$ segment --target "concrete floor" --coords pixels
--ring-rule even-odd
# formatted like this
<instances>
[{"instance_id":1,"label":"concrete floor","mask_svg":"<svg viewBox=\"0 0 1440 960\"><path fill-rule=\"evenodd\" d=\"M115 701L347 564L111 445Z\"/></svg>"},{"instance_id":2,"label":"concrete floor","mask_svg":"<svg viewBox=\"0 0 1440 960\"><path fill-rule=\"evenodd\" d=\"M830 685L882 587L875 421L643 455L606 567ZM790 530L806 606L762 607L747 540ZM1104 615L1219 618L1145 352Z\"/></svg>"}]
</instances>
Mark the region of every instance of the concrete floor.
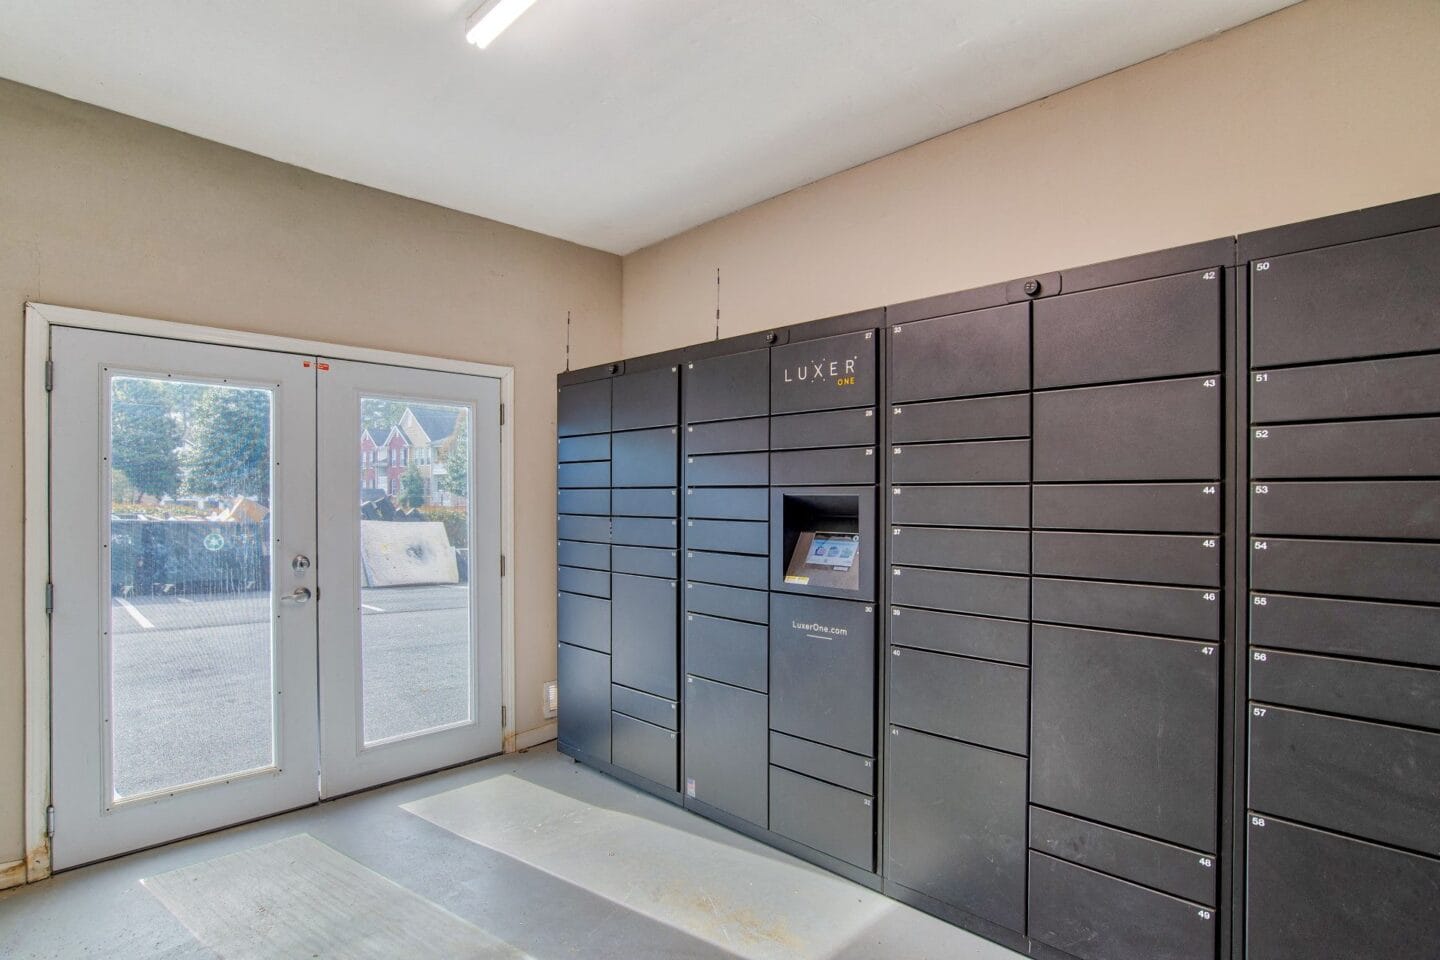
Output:
<instances>
[{"instance_id":1,"label":"concrete floor","mask_svg":"<svg viewBox=\"0 0 1440 960\"><path fill-rule=\"evenodd\" d=\"M1012 960L1017 955L570 762L547 745L70 872L0 894L0 954L7 958L222 958L395 956L396 941L415 945L410 955L558 958L829 958L833 960ZM287 851L297 870L324 859L324 882L263 873L265 851ZM257 881L253 862L243 891L227 865L259 856L263 867ZM461 952L434 953L442 934L453 944L457 932L474 946ZM236 907L249 894L270 898L267 906Z\"/></svg>"}]
</instances>

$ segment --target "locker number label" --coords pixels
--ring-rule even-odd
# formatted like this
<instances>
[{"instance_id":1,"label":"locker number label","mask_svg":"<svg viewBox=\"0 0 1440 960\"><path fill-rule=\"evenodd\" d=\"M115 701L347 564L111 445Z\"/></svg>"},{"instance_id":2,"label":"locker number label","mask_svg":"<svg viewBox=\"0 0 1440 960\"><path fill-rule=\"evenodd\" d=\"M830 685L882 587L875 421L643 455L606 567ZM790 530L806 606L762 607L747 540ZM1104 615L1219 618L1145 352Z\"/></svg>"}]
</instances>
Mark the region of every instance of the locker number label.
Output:
<instances>
[{"instance_id":1,"label":"locker number label","mask_svg":"<svg viewBox=\"0 0 1440 960\"><path fill-rule=\"evenodd\" d=\"M1254 431L1254 437L1257 439L1264 439L1269 437L1269 429L1258 429Z\"/></svg>"},{"instance_id":2,"label":"locker number label","mask_svg":"<svg viewBox=\"0 0 1440 960\"><path fill-rule=\"evenodd\" d=\"M1253 605L1258 606L1268 606L1268 598L1263 596L1255 596L1252 601Z\"/></svg>"},{"instance_id":3,"label":"locker number label","mask_svg":"<svg viewBox=\"0 0 1440 960\"><path fill-rule=\"evenodd\" d=\"M1216 378L1207 378L1202 383L1203 386L1207 388L1212 388L1216 387L1218 382Z\"/></svg>"},{"instance_id":4,"label":"locker number label","mask_svg":"<svg viewBox=\"0 0 1440 960\"><path fill-rule=\"evenodd\" d=\"M1253 660L1260 662L1268 662L1268 653L1261 651L1255 651L1252 655Z\"/></svg>"},{"instance_id":5,"label":"locker number label","mask_svg":"<svg viewBox=\"0 0 1440 960\"><path fill-rule=\"evenodd\" d=\"M1264 817L1256 816L1252 816L1250 819L1250 823L1257 828L1264 828L1266 825L1266 821Z\"/></svg>"},{"instance_id":6,"label":"locker number label","mask_svg":"<svg viewBox=\"0 0 1440 960\"><path fill-rule=\"evenodd\" d=\"M1267 710L1263 707L1252 707L1252 712L1255 717L1262 718L1266 715Z\"/></svg>"}]
</instances>

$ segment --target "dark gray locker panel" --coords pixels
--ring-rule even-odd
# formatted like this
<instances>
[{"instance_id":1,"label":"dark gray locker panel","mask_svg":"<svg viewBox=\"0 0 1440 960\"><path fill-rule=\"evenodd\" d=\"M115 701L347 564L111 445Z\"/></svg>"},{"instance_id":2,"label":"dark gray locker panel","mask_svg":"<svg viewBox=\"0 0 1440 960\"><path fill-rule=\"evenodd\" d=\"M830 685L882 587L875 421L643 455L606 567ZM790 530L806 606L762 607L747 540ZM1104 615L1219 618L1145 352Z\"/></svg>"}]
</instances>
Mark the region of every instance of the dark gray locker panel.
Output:
<instances>
[{"instance_id":1,"label":"dark gray locker panel","mask_svg":"<svg viewBox=\"0 0 1440 960\"><path fill-rule=\"evenodd\" d=\"M957 443L941 443L912 446L892 446L890 460L890 481L897 484L930 483L1023 483L1030 479L1030 442L1026 440L1006 440Z\"/></svg>"},{"instance_id":2,"label":"dark gray locker panel","mask_svg":"<svg viewBox=\"0 0 1440 960\"><path fill-rule=\"evenodd\" d=\"M1249 758L1249 807L1259 811L1434 855L1440 851L1440 734L1275 707L1252 706L1250 713Z\"/></svg>"},{"instance_id":3,"label":"dark gray locker panel","mask_svg":"<svg viewBox=\"0 0 1440 960\"><path fill-rule=\"evenodd\" d=\"M890 443L1028 437L1030 432L1030 398L1028 394L929 402L891 407L889 437Z\"/></svg>"},{"instance_id":4,"label":"dark gray locker panel","mask_svg":"<svg viewBox=\"0 0 1440 960\"><path fill-rule=\"evenodd\" d=\"M1257 595L1250 598L1250 642L1255 646L1278 647L1440 667L1440 607L1430 607L1304 597Z\"/></svg>"},{"instance_id":5,"label":"dark gray locker panel","mask_svg":"<svg viewBox=\"0 0 1440 960\"><path fill-rule=\"evenodd\" d=\"M593 461L592 462L560 463L557 467L557 486L563 488L609 487L610 482L610 461Z\"/></svg>"},{"instance_id":6,"label":"dark gray locker panel","mask_svg":"<svg viewBox=\"0 0 1440 960\"><path fill-rule=\"evenodd\" d=\"M612 434L613 458L611 468L611 485L615 487L657 487L674 486L678 481L678 439L675 427L663 427L655 429Z\"/></svg>"},{"instance_id":7,"label":"dark gray locker panel","mask_svg":"<svg viewBox=\"0 0 1440 960\"><path fill-rule=\"evenodd\" d=\"M618 516L660 517L671 518L677 516L679 497L677 488L671 487L667 489L616 489L611 492L613 506L611 511Z\"/></svg>"},{"instance_id":8,"label":"dark gray locker panel","mask_svg":"<svg viewBox=\"0 0 1440 960\"><path fill-rule=\"evenodd\" d=\"M674 700L659 697L620 685L612 685L611 700L612 710L671 730L677 730L679 725L678 706Z\"/></svg>"},{"instance_id":9,"label":"dark gray locker panel","mask_svg":"<svg viewBox=\"0 0 1440 960\"><path fill-rule=\"evenodd\" d=\"M866 330L772 347L771 352L771 411L777 414L875 405L877 393L875 330Z\"/></svg>"},{"instance_id":10,"label":"dark gray locker panel","mask_svg":"<svg viewBox=\"0 0 1440 960\"><path fill-rule=\"evenodd\" d=\"M558 646L558 686L561 700L558 715L558 737L561 742L587 754L608 762L611 756L610 656L562 642Z\"/></svg>"},{"instance_id":11,"label":"dark gray locker panel","mask_svg":"<svg viewBox=\"0 0 1440 960\"><path fill-rule=\"evenodd\" d=\"M617 431L676 425L678 421L679 388L678 379L678 368L664 367L640 373L626 375L612 379L612 430Z\"/></svg>"},{"instance_id":12,"label":"dark gray locker panel","mask_svg":"<svg viewBox=\"0 0 1440 960\"><path fill-rule=\"evenodd\" d=\"M890 560L896 564L1010 573L1028 573L1030 565L1029 533L1023 531L894 526L890 532Z\"/></svg>"},{"instance_id":13,"label":"dark gray locker panel","mask_svg":"<svg viewBox=\"0 0 1440 960\"><path fill-rule=\"evenodd\" d=\"M756 589L766 589L768 584L768 558L763 556L750 556L720 553L712 553L695 550L686 552L686 576L690 580Z\"/></svg>"},{"instance_id":14,"label":"dark gray locker panel","mask_svg":"<svg viewBox=\"0 0 1440 960\"><path fill-rule=\"evenodd\" d=\"M1190 483L1085 484L1037 485L1033 488L1034 527L1075 530L1218 533L1221 529L1223 501L1218 484Z\"/></svg>"},{"instance_id":15,"label":"dark gray locker panel","mask_svg":"<svg viewBox=\"0 0 1440 960\"><path fill-rule=\"evenodd\" d=\"M770 482L776 486L859 484L873 484L876 479L876 460L874 447L849 447L772 453L770 463Z\"/></svg>"},{"instance_id":16,"label":"dark gray locker panel","mask_svg":"<svg viewBox=\"0 0 1440 960\"><path fill-rule=\"evenodd\" d=\"M1440 671L1264 649L1252 649L1250 656L1250 698L1254 701L1440 730Z\"/></svg>"},{"instance_id":17,"label":"dark gray locker panel","mask_svg":"<svg viewBox=\"0 0 1440 960\"><path fill-rule=\"evenodd\" d=\"M769 523L728 520L697 520L686 521L686 543L688 547L705 550L763 555L767 553L769 545Z\"/></svg>"},{"instance_id":18,"label":"dark gray locker panel","mask_svg":"<svg viewBox=\"0 0 1440 960\"><path fill-rule=\"evenodd\" d=\"M1029 663L1029 624L1021 621L995 619L968 615L895 607L890 611L889 642L893 645L1024 665Z\"/></svg>"},{"instance_id":19,"label":"dark gray locker panel","mask_svg":"<svg viewBox=\"0 0 1440 960\"><path fill-rule=\"evenodd\" d=\"M770 760L772 764L867 795L873 795L875 790L875 765L873 759L854 754L821 744L772 731L770 735Z\"/></svg>"},{"instance_id":20,"label":"dark gray locker panel","mask_svg":"<svg viewBox=\"0 0 1440 960\"><path fill-rule=\"evenodd\" d=\"M888 713L889 723L1018 754L1027 753L1029 672L1024 667L894 647L888 662Z\"/></svg>"},{"instance_id":21,"label":"dark gray locker panel","mask_svg":"<svg viewBox=\"0 0 1440 960\"><path fill-rule=\"evenodd\" d=\"M687 364L684 379L684 410L687 423L769 415L769 349L760 349L738 354L695 361Z\"/></svg>"},{"instance_id":22,"label":"dark gray locker panel","mask_svg":"<svg viewBox=\"0 0 1440 960\"><path fill-rule=\"evenodd\" d=\"M891 726L887 741L888 753L885 802L885 876L896 883L1017 932L1025 930L1026 762L1023 758Z\"/></svg>"},{"instance_id":23,"label":"dark gray locker panel","mask_svg":"<svg viewBox=\"0 0 1440 960\"><path fill-rule=\"evenodd\" d=\"M557 609L557 632L560 643L585 647L609 654L611 645L610 601L591 597L562 592L558 594Z\"/></svg>"},{"instance_id":24,"label":"dark gray locker panel","mask_svg":"<svg viewBox=\"0 0 1440 960\"><path fill-rule=\"evenodd\" d=\"M673 580L614 574L612 588L612 676L613 682L669 699L678 698L678 616L677 603L678 583Z\"/></svg>"},{"instance_id":25,"label":"dark gray locker panel","mask_svg":"<svg viewBox=\"0 0 1440 960\"><path fill-rule=\"evenodd\" d=\"M768 687L768 628L762 625L691 613L686 615L685 634L685 665L687 673L765 693Z\"/></svg>"},{"instance_id":26,"label":"dark gray locker panel","mask_svg":"<svg viewBox=\"0 0 1440 960\"><path fill-rule=\"evenodd\" d=\"M564 565L604 570L610 567L610 547L605 544L560 540L557 544L557 562Z\"/></svg>"},{"instance_id":27,"label":"dark gray locker panel","mask_svg":"<svg viewBox=\"0 0 1440 960\"><path fill-rule=\"evenodd\" d=\"M1030 846L1035 850L1212 907L1216 905L1217 874L1215 857L1037 807L1030 807Z\"/></svg>"},{"instance_id":28,"label":"dark gray locker panel","mask_svg":"<svg viewBox=\"0 0 1440 960\"><path fill-rule=\"evenodd\" d=\"M562 437L589 434L607 433L611 427L611 382L607 378L578 384L559 387L557 403L557 434Z\"/></svg>"},{"instance_id":29,"label":"dark gray locker panel","mask_svg":"<svg viewBox=\"0 0 1440 960\"><path fill-rule=\"evenodd\" d=\"M1009 305L895 326L891 330L889 350L890 375L888 391L891 402L898 402L1024 391L1030 389L1030 329L1028 304Z\"/></svg>"},{"instance_id":30,"label":"dark gray locker panel","mask_svg":"<svg viewBox=\"0 0 1440 960\"><path fill-rule=\"evenodd\" d=\"M692 488L685 491L685 508L687 516L694 518L707 518L766 521L769 515L769 492L765 489Z\"/></svg>"},{"instance_id":31,"label":"dark gray locker panel","mask_svg":"<svg viewBox=\"0 0 1440 960\"><path fill-rule=\"evenodd\" d=\"M980 527L1028 527L1030 514L1030 489L1023 484L994 486L891 487L890 518L894 524L923 524Z\"/></svg>"},{"instance_id":32,"label":"dark gray locker panel","mask_svg":"<svg viewBox=\"0 0 1440 960\"><path fill-rule=\"evenodd\" d=\"M1209 644L1035 624L1032 630L1031 697L1031 802L1209 853L1216 853L1219 753L1220 654Z\"/></svg>"},{"instance_id":33,"label":"dark gray locker panel","mask_svg":"<svg viewBox=\"0 0 1440 960\"><path fill-rule=\"evenodd\" d=\"M1440 481L1271 482L1251 484L1251 532L1258 535L1355 537L1375 539L1440 539Z\"/></svg>"},{"instance_id":34,"label":"dark gray locker panel","mask_svg":"<svg viewBox=\"0 0 1440 960\"><path fill-rule=\"evenodd\" d=\"M1085 960L1213 960L1216 949L1217 921L1213 910L1032 851L1029 858L1030 883L1028 904L1030 937Z\"/></svg>"},{"instance_id":35,"label":"dark gray locker panel","mask_svg":"<svg viewBox=\"0 0 1440 960\"><path fill-rule=\"evenodd\" d=\"M611 532L611 520L607 517L557 515L557 536L562 540L585 541L596 543L609 543Z\"/></svg>"},{"instance_id":36,"label":"dark gray locker panel","mask_svg":"<svg viewBox=\"0 0 1440 960\"><path fill-rule=\"evenodd\" d=\"M1399 960L1431 960L1440 941L1440 861L1264 817L1248 817L1247 906L1247 957L1251 960L1315 960L1319 958L1395 958Z\"/></svg>"},{"instance_id":37,"label":"dark gray locker panel","mask_svg":"<svg viewBox=\"0 0 1440 960\"><path fill-rule=\"evenodd\" d=\"M1271 258L1251 264L1251 363L1257 367L1440 349L1440 314L1434 307L1440 300L1440 229L1431 229Z\"/></svg>"},{"instance_id":38,"label":"dark gray locker panel","mask_svg":"<svg viewBox=\"0 0 1440 960\"><path fill-rule=\"evenodd\" d=\"M593 461L610 459L610 434L598 434L572 437L559 437L557 447L557 462Z\"/></svg>"},{"instance_id":39,"label":"dark gray locker panel","mask_svg":"<svg viewBox=\"0 0 1440 960\"><path fill-rule=\"evenodd\" d=\"M602 488L595 489L561 489L557 491L557 514L609 516L610 512L610 490Z\"/></svg>"},{"instance_id":40,"label":"dark gray locker panel","mask_svg":"<svg viewBox=\"0 0 1440 960\"><path fill-rule=\"evenodd\" d=\"M1256 478L1415 477L1440 474L1440 418L1417 418L1404 420L1358 421L1251 428L1251 477Z\"/></svg>"},{"instance_id":41,"label":"dark gray locker panel","mask_svg":"<svg viewBox=\"0 0 1440 960\"><path fill-rule=\"evenodd\" d=\"M561 591L608 599L610 595L610 576L608 572L591 569L558 566L557 571L557 588Z\"/></svg>"},{"instance_id":42,"label":"dark gray locker panel","mask_svg":"<svg viewBox=\"0 0 1440 960\"><path fill-rule=\"evenodd\" d=\"M763 417L754 419L729 421L718 421L687 426L685 438L685 453L691 455L761 451L769 449L769 420Z\"/></svg>"},{"instance_id":43,"label":"dark gray locker panel","mask_svg":"<svg viewBox=\"0 0 1440 960\"><path fill-rule=\"evenodd\" d=\"M765 453L740 453L699 456L687 456L685 477L687 486L729 486L766 485L768 481L769 455Z\"/></svg>"},{"instance_id":44,"label":"dark gray locker panel","mask_svg":"<svg viewBox=\"0 0 1440 960\"><path fill-rule=\"evenodd\" d=\"M1251 585L1253 590L1334 595L1405 601L1440 602L1440 544L1400 543L1377 541L1299 540L1272 538L1251 538Z\"/></svg>"},{"instance_id":45,"label":"dark gray locker panel","mask_svg":"<svg viewBox=\"0 0 1440 960\"><path fill-rule=\"evenodd\" d=\"M1221 446L1222 393L1218 378L1192 378L1037 393L1034 397L1034 481L1197 480L1218 478L1222 471Z\"/></svg>"},{"instance_id":46,"label":"dark gray locker panel","mask_svg":"<svg viewBox=\"0 0 1440 960\"><path fill-rule=\"evenodd\" d=\"M1028 618L1030 605L1030 581L1027 577L894 567L891 571L890 600L895 604L1022 620Z\"/></svg>"},{"instance_id":47,"label":"dark gray locker panel","mask_svg":"<svg viewBox=\"0 0 1440 960\"><path fill-rule=\"evenodd\" d=\"M1217 268L1108 287L1039 300L1034 302L1034 386L1040 388L1125 380L1152 379L1220 371L1222 365L1221 330L1223 315L1221 270Z\"/></svg>"},{"instance_id":48,"label":"dark gray locker panel","mask_svg":"<svg viewBox=\"0 0 1440 960\"><path fill-rule=\"evenodd\" d=\"M1221 551L1219 537L1112 533L1037 532L1033 533L1034 573L1038 575L1218 587L1221 581Z\"/></svg>"},{"instance_id":49,"label":"dark gray locker panel","mask_svg":"<svg viewBox=\"0 0 1440 960\"><path fill-rule=\"evenodd\" d=\"M768 821L767 696L696 677L687 677L684 706L686 735L683 740L686 795L765 828Z\"/></svg>"},{"instance_id":50,"label":"dark gray locker panel","mask_svg":"<svg viewBox=\"0 0 1440 960\"><path fill-rule=\"evenodd\" d=\"M761 624L768 623L768 592L700 583L686 582L686 611Z\"/></svg>"},{"instance_id":51,"label":"dark gray locker panel","mask_svg":"<svg viewBox=\"0 0 1440 960\"><path fill-rule=\"evenodd\" d=\"M662 548L673 548L677 546L678 530L678 521L670 519L614 517L611 521L611 540L613 544Z\"/></svg>"},{"instance_id":52,"label":"dark gray locker panel","mask_svg":"<svg viewBox=\"0 0 1440 960\"><path fill-rule=\"evenodd\" d=\"M770 423L770 446L771 450L803 449L823 447L875 445L876 439L876 419L873 407L858 408L772 417Z\"/></svg>"},{"instance_id":53,"label":"dark gray locker panel","mask_svg":"<svg viewBox=\"0 0 1440 960\"><path fill-rule=\"evenodd\" d=\"M1440 412L1440 354L1264 371L1251 375L1251 423L1388 417Z\"/></svg>"},{"instance_id":54,"label":"dark gray locker panel","mask_svg":"<svg viewBox=\"0 0 1440 960\"><path fill-rule=\"evenodd\" d=\"M613 547L613 572L674 579L678 574L678 551L673 549L624 546Z\"/></svg>"},{"instance_id":55,"label":"dark gray locker panel","mask_svg":"<svg viewBox=\"0 0 1440 960\"><path fill-rule=\"evenodd\" d=\"M671 790L678 790L678 738L676 732L618 713L612 713L612 762L616 765Z\"/></svg>"},{"instance_id":56,"label":"dark gray locker panel","mask_svg":"<svg viewBox=\"0 0 1440 960\"><path fill-rule=\"evenodd\" d=\"M797 774L774 765L770 769L770 830L867 871L874 871L874 811L872 799L865 795Z\"/></svg>"},{"instance_id":57,"label":"dark gray locker panel","mask_svg":"<svg viewBox=\"0 0 1440 960\"><path fill-rule=\"evenodd\" d=\"M874 755L876 645L873 606L862 602L777 594L771 594L770 635L770 728L863 755Z\"/></svg>"},{"instance_id":58,"label":"dark gray locker panel","mask_svg":"<svg viewBox=\"0 0 1440 960\"><path fill-rule=\"evenodd\" d=\"M1033 600L1033 620L1213 641L1220 639L1220 604L1218 592L1192 588L1051 579L1036 577L1032 580Z\"/></svg>"}]
</instances>

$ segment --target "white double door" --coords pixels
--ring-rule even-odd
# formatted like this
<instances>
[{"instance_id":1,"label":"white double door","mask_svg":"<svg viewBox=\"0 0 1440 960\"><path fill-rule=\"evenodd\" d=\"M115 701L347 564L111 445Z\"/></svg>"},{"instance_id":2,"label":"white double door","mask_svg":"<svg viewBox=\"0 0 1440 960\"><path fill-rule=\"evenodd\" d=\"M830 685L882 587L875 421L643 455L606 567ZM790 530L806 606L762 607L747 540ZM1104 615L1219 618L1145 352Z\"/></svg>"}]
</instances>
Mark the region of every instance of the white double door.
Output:
<instances>
[{"instance_id":1,"label":"white double door","mask_svg":"<svg viewBox=\"0 0 1440 960\"><path fill-rule=\"evenodd\" d=\"M502 749L501 662L499 383L491 378L57 326L52 328L51 487L53 865L65 868L229 825L489 754Z\"/></svg>"}]
</instances>

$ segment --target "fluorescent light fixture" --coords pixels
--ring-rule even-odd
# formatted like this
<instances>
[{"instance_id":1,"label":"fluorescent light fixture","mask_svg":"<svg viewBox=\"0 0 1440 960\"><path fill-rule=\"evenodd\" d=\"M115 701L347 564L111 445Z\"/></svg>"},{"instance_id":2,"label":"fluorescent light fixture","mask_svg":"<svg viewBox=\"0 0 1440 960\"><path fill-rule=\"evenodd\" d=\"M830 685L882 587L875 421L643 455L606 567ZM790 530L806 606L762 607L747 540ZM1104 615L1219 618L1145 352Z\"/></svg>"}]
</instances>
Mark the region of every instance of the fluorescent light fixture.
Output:
<instances>
[{"instance_id":1,"label":"fluorescent light fixture","mask_svg":"<svg viewBox=\"0 0 1440 960\"><path fill-rule=\"evenodd\" d=\"M482 6L472 14L467 23L466 40L482 49L486 48L506 29L534 4L535 0L487 0Z\"/></svg>"}]
</instances>

